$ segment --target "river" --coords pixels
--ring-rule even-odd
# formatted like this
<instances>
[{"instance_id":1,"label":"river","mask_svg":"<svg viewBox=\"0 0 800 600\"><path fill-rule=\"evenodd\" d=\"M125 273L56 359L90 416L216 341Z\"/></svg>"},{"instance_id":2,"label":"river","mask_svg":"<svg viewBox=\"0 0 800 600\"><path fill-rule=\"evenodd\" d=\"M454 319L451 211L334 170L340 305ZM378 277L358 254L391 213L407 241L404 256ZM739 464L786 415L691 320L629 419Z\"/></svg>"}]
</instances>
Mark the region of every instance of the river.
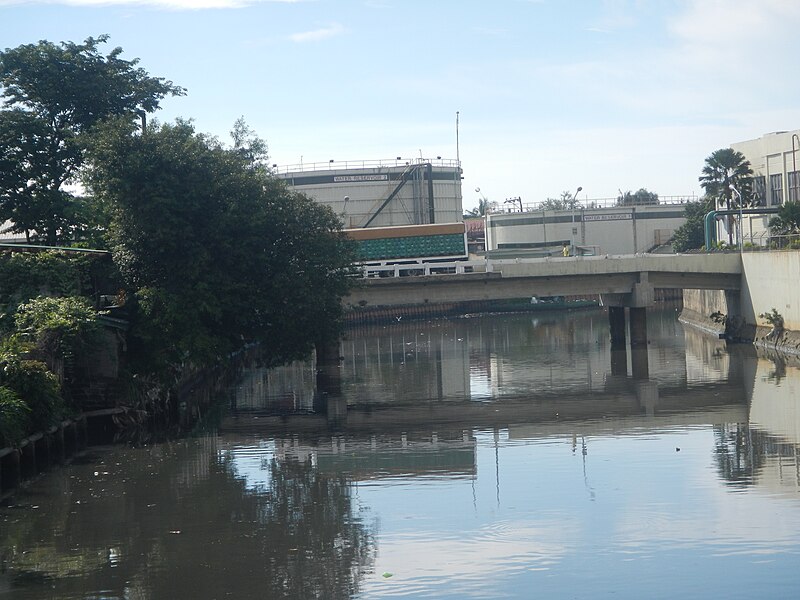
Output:
<instances>
[{"instance_id":1,"label":"river","mask_svg":"<svg viewBox=\"0 0 800 600\"><path fill-rule=\"evenodd\" d=\"M402 322L351 331L341 347L342 365L325 375L325 394L316 388L316 366L300 363L275 371L251 368L230 390L218 419L192 436L161 443L93 447L70 463L25 485L0 507L0 598L186 599L237 598L345 599L400 598L800 598L800 368L797 361L761 354L683 329L672 306L648 313L650 344L638 352L611 350L606 315L600 310L485 316L422 323Z\"/></svg>"}]
</instances>

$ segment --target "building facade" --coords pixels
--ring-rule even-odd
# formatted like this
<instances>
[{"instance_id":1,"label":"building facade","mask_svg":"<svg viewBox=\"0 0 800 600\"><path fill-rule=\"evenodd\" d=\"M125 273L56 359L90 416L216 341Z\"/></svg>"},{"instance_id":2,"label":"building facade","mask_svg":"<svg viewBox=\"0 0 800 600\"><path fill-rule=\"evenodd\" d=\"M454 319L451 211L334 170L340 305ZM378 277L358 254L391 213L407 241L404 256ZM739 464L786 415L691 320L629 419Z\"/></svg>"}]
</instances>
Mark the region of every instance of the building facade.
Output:
<instances>
[{"instance_id":1,"label":"building facade","mask_svg":"<svg viewBox=\"0 0 800 600\"><path fill-rule=\"evenodd\" d=\"M318 202L331 207L342 219L345 228L353 228L461 222L463 217L461 187L462 171L458 161L440 159L403 159L399 157L394 160L331 162L282 166L274 165L276 176L286 181L293 190L304 193Z\"/></svg>"},{"instance_id":2,"label":"building facade","mask_svg":"<svg viewBox=\"0 0 800 600\"><path fill-rule=\"evenodd\" d=\"M486 218L486 249L490 256L517 255L561 255L565 245L571 255L628 254L648 252L668 242L678 227L685 223L684 204L659 204L638 206L620 206L605 208L580 208L556 211L544 210L509 213L489 213Z\"/></svg>"},{"instance_id":3,"label":"building facade","mask_svg":"<svg viewBox=\"0 0 800 600\"><path fill-rule=\"evenodd\" d=\"M772 132L755 139L731 144L732 149L741 152L750 163L754 178L754 192L760 206L778 206L788 201L796 202L800 200L800 176L797 168L800 163L800 130Z\"/></svg>"}]
</instances>

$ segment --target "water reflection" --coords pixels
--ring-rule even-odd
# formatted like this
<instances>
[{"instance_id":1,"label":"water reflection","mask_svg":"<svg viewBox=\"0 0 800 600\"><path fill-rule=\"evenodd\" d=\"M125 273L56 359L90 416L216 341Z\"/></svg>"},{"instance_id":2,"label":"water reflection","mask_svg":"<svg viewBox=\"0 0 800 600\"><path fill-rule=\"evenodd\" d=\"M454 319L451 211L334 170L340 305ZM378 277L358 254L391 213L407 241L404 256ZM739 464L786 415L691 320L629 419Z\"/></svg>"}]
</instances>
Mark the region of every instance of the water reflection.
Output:
<instances>
[{"instance_id":1,"label":"water reflection","mask_svg":"<svg viewBox=\"0 0 800 600\"><path fill-rule=\"evenodd\" d=\"M0 597L117 598L465 598L589 597L656 598L724 596L796 597L800 592L800 468L799 362L735 346L683 329L670 309L648 315L651 344L640 353L616 353L610 346L606 316L600 312L470 319L354 330L341 346L343 364L324 376L332 385L327 395L316 388L318 364L297 364L280 371L251 370L233 391L228 414L215 435L148 447L95 449L76 464L36 481L0 510Z\"/></svg>"},{"instance_id":2,"label":"water reflection","mask_svg":"<svg viewBox=\"0 0 800 600\"><path fill-rule=\"evenodd\" d=\"M266 598L345 598L357 592L361 574L374 560L373 530L353 501L349 479L338 473L322 472L303 460L269 460L264 466L269 475L266 485L250 490L238 473L232 453L220 446L216 435L143 449L104 448L84 457L83 461L33 484L2 512L2 568L5 590L14 592L13 598L192 598L253 597L255 589Z\"/></svg>"}]
</instances>

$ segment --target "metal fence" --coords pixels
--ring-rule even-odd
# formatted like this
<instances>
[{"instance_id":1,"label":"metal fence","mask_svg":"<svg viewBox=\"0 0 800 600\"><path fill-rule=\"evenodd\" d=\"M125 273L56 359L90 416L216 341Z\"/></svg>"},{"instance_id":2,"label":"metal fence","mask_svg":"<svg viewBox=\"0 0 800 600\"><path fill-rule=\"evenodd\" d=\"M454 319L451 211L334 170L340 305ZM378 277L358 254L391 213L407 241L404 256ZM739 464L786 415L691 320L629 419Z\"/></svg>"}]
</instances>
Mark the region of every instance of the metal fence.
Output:
<instances>
[{"instance_id":1,"label":"metal fence","mask_svg":"<svg viewBox=\"0 0 800 600\"><path fill-rule=\"evenodd\" d=\"M616 208L627 208L641 206L681 205L698 201L698 197L694 194L677 196L659 196L657 203L643 202L620 202L619 197L585 199L576 201L559 208L554 208L548 200L530 203L525 203L518 199L513 199L499 204L491 209L491 213L540 212L544 210L576 211L597 209Z\"/></svg>"}]
</instances>

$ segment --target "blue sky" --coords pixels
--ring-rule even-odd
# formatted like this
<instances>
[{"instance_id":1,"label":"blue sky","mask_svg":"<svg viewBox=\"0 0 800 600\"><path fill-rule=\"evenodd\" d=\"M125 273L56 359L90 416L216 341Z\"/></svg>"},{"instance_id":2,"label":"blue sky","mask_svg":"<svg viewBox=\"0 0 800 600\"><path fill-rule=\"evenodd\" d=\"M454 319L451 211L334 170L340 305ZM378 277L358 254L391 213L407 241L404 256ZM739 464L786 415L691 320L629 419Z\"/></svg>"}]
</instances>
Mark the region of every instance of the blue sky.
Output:
<instances>
[{"instance_id":1,"label":"blue sky","mask_svg":"<svg viewBox=\"0 0 800 600\"><path fill-rule=\"evenodd\" d=\"M796 0L333 0L0 0L0 48L43 40L78 41L107 32L111 37L108 47L122 46L126 58L140 57L143 68L187 88L187 97L166 100L157 118L192 117L198 130L225 137L240 115L269 143L272 163L286 164L402 157L456 158L456 116L459 112L459 152L464 172L464 207L477 204L476 186L492 201L518 196L531 203L583 186L582 198L601 198L644 187L663 196L699 193L698 177L705 158L716 149L772 131L800 128L800 74L795 37L800 25L800 3Z\"/></svg>"}]
</instances>

